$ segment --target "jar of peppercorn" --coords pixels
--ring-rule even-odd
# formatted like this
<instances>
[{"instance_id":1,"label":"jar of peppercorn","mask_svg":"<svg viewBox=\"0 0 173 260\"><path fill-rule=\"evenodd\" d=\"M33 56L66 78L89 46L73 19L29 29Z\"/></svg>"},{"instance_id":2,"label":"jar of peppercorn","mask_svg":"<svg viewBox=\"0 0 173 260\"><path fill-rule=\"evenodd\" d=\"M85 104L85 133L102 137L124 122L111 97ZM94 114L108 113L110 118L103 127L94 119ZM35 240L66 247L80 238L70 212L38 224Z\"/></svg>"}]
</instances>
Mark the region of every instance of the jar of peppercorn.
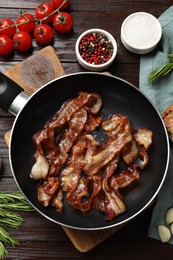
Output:
<instances>
[{"instance_id":1,"label":"jar of peppercorn","mask_svg":"<svg viewBox=\"0 0 173 260\"><path fill-rule=\"evenodd\" d=\"M100 29L91 29L82 33L77 40L75 48L76 53L76 57L79 63L86 69L92 71L100 71L104 70L110 66L114 60L116 56L117 52L117 44L113 36L108 32L104 30Z\"/></svg>"}]
</instances>

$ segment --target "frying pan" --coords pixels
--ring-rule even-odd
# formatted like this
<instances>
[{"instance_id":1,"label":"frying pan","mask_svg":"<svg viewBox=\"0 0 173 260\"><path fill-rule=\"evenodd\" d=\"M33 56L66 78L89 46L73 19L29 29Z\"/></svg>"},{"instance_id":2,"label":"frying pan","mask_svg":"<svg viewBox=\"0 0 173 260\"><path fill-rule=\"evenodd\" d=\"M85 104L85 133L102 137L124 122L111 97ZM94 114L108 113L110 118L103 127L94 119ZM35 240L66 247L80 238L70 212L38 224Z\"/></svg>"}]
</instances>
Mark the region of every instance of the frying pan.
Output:
<instances>
[{"instance_id":1,"label":"frying pan","mask_svg":"<svg viewBox=\"0 0 173 260\"><path fill-rule=\"evenodd\" d=\"M136 87L124 80L114 76L91 72L84 72L67 75L49 82L28 98L19 86L1 73L0 76L0 104L2 109L17 114L12 129L9 152L10 163L14 178L19 188L23 193L34 208L41 214L48 219L56 223L69 227L77 229L94 230L103 229L119 225L129 221L138 215L151 204L158 193L164 181L166 175L169 159L169 145L168 136L163 122L158 112L146 96L139 91ZM140 127L148 127L154 132L153 143L149 151L149 165L142 171L140 180L137 182L123 194L127 208L126 212L110 221L105 220L105 215L94 210L87 215L82 214L81 212L64 203L64 208L61 214L57 213L53 207L44 208L38 201L37 196L37 191L38 183L30 178L29 175L31 168L34 163L34 149L32 141L33 134L42 128L47 121L52 118L61 105L70 98L76 97L79 91L94 92L99 93L103 100L103 107L101 112L104 119L113 114L120 114L128 116L134 130ZM102 139L102 134L98 132L98 138Z\"/></svg>"}]
</instances>

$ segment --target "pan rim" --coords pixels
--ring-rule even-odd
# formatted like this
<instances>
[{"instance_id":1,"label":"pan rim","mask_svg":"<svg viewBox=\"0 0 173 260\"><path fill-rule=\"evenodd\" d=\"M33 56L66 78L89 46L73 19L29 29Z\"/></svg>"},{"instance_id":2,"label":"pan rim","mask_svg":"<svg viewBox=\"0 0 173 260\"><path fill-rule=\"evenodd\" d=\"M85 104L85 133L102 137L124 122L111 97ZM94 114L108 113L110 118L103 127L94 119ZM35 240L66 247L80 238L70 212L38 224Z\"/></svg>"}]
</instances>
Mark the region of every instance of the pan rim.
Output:
<instances>
[{"instance_id":1,"label":"pan rim","mask_svg":"<svg viewBox=\"0 0 173 260\"><path fill-rule=\"evenodd\" d=\"M148 97L139 89L129 82L119 77L117 77L113 75L106 74L102 74L98 72L76 72L78 73L73 73L66 75L64 75L58 78L52 80L45 84L35 92L29 97L27 102L25 105L39 92L44 88L53 82L63 79L61 78L69 77L81 74L81 75L86 74L93 74L102 75L102 76L114 78L123 82L124 82L133 88L137 91L147 99L150 104L153 108L159 117L163 127L166 139L167 154L167 158L164 173L161 181L160 184L154 194L146 204L139 210L135 213L133 214L129 217L123 220L113 224L99 227L81 227L68 225L53 219L40 210L34 205L33 204L25 194L21 187L20 186L17 179L12 165L11 146L13 135L13 131L14 133L16 123L25 106L21 109L14 120L11 132L9 146L9 156L10 164L13 176L16 183L19 189L33 207L40 214L50 221L65 227L80 230L101 230L115 227L120 226L129 222L143 212L151 204L158 194L164 182L166 177L169 164L170 154L170 150L169 139L167 131L165 125L161 116L157 109L152 103Z\"/></svg>"}]
</instances>

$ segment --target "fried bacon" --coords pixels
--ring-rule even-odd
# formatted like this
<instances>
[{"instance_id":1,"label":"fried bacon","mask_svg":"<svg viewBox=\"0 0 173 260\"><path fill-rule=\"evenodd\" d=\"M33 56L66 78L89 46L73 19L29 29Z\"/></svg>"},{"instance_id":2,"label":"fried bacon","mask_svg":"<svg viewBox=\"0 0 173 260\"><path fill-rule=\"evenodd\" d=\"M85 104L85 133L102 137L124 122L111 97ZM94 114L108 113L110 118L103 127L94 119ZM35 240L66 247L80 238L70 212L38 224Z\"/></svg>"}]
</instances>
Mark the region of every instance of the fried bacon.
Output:
<instances>
[{"instance_id":1,"label":"fried bacon","mask_svg":"<svg viewBox=\"0 0 173 260\"><path fill-rule=\"evenodd\" d=\"M88 148L86 152L85 159L85 164L83 168L84 172L89 175L93 175L95 174L110 161L113 159L116 154L120 152L123 147L132 140L131 128L130 123L127 116L123 117L116 115L112 117L112 120L108 120L112 123L112 121L115 121L114 125L114 129L111 130L114 134L111 135L106 141L103 145L98 145L93 153L91 153L91 144L88 145ZM118 118L120 120L117 120L117 116Z\"/></svg>"},{"instance_id":2,"label":"fried bacon","mask_svg":"<svg viewBox=\"0 0 173 260\"><path fill-rule=\"evenodd\" d=\"M80 135L73 147L71 152L70 157L65 167L62 169L61 174L61 186L64 191L67 191L72 192L76 190L80 176L81 175L84 157L84 152L86 148L86 139L85 135L82 135L81 137Z\"/></svg>"},{"instance_id":3,"label":"fried bacon","mask_svg":"<svg viewBox=\"0 0 173 260\"><path fill-rule=\"evenodd\" d=\"M74 138L73 142L69 141L70 145L69 150L78 135L79 135L79 131L83 129L86 118L87 119L86 115L82 115L81 110L86 113L86 109L91 112L95 114L100 110L102 103L100 96L94 93L93 94L82 92L80 92L78 97L70 100L64 103L60 109L53 118L53 119L47 122L42 130L38 131L33 137L33 142L36 148L35 157L36 161L33 167L35 171L31 170L31 176L35 179L41 179L41 177L49 175L49 170L51 175L56 175L57 173L66 161L68 157L65 150L63 155L62 152L63 146L65 146L70 138ZM50 169L45 173L44 166L39 169L35 166L39 164L38 163L39 154L42 155L49 154L45 157L52 159L49 159ZM65 133L61 141L61 145L57 146L55 140L56 140L55 136L55 132L59 131L64 127L66 123L69 123L69 129L70 133ZM82 128L79 121L76 119L82 120ZM74 130L71 124L68 122L71 122L74 126ZM83 108L85 105L85 109Z\"/></svg>"},{"instance_id":4,"label":"fried bacon","mask_svg":"<svg viewBox=\"0 0 173 260\"><path fill-rule=\"evenodd\" d=\"M99 113L102 105L102 99L98 94L94 93L79 92L79 96L64 103L60 109L51 120L46 123L43 129L37 132L33 137L33 143L36 147L35 156L35 162L31 170L30 177L39 182L38 189L38 200L44 207L53 206L57 212L63 211L64 200L74 208L86 214L94 209L101 212L105 215L106 220L111 220L126 211L127 207L121 191L135 181L139 180L141 171L149 163L148 150L152 143L153 134L151 130L147 128L141 128L133 130L128 117L117 114L111 115L108 119L103 121L102 117ZM101 127L105 133L106 139L100 143L92 133L97 127ZM124 167L121 171L119 166L123 161Z\"/></svg>"},{"instance_id":5,"label":"fried bacon","mask_svg":"<svg viewBox=\"0 0 173 260\"><path fill-rule=\"evenodd\" d=\"M121 214L126 211L126 206L123 198L121 194L118 189L115 190L111 185L111 177L113 176L116 169L120 160L120 154L117 154L104 168L102 172L102 185L101 189L96 197L94 198L93 203L93 207L97 210L105 214L106 218L106 220L111 220L117 216Z\"/></svg>"},{"instance_id":6,"label":"fried bacon","mask_svg":"<svg viewBox=\"0 0 173 260\"><path fill-rule=\"evenodd\" d=\"M99 192L101 188L101 176L99 175L95 175L93 176L87 176L86 178L82 177L79 179L79 183L76 190L73 192L68 192L67 195L67 201L72 207L76 209L80 209L83 213L88 213L92 210L93 206L93 200Z\"/></svg>"},{"instance_id":7,"label":"fried bacon","mask_svg":"<svg viewBox=\"0 0 173 260\"><path fill-rule=\"evenodd\" d=\"M147 128L139 128L138 130L134 130L133 136L134 134L134 139L135 139L139 146L143 146L146 150L148 149L152 142L152 138L153 134L151 130Z\"/></svg>"},{"instance_id":8,"label":"fried bacon","mask_svg":"<svg viewBox=\"0 0 173 260\"><path fill-rule=\"evenodd\" d=\"M86 111L82 107L79 111L75 112L75 113L69 121L68 126L68 127L63 133L60 138L57 147L56 142L55 145L55 149L53 149L51 153L47 157L49 161L50 167L48 175L51 176L55 176L59 173L61 168L65 163L69 157L68 153L73 145L76 139L83 129L87 119L87 115ZM57 153L57 148L58 146L58 151Z\"/></svg>"}]
</instances>

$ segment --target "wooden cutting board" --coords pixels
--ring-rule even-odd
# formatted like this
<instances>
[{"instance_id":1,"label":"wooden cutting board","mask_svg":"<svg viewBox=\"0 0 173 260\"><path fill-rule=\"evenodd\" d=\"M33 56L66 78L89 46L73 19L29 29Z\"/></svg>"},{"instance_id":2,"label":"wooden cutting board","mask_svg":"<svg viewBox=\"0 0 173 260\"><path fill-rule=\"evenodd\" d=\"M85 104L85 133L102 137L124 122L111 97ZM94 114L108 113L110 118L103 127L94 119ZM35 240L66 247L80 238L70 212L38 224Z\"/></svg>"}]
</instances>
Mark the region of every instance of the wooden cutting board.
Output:
<instances>
[{"instance_id":1,"label":"wooden cutting board","mask_svg":"<svg viewBox=\"0 0 173 260\"><path fill-rule=\"evenodd\" d=\"M52 80L61 76L65 75L65 72L58 58L54 49L50 46L49 46L42 49L38 52L27 59L16 65L11 68L4 73L5 74L21 86L28 95L30 95L39 88L48 82ZM116 227L103 230L93 231L87 231L72 229L73 228L62 227L78 251L82 252L86 252L90 250L102 242L111 235L121 228L121 226ZM9 144L10 130L4 135L4 137L7 144Z\"/></svg>"}]
</instances>

